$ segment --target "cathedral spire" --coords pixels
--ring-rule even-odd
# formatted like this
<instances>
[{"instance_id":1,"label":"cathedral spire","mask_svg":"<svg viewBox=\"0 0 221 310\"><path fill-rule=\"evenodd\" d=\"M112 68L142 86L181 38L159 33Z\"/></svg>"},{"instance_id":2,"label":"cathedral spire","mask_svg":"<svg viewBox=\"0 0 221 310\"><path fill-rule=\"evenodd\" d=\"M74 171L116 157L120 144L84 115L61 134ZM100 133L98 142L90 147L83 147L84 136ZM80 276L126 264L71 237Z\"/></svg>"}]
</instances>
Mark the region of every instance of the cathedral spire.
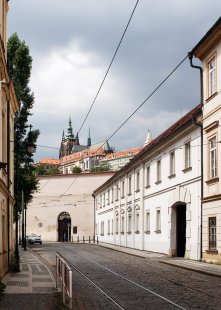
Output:
<instances>
[{"instance_id":1,"label":"cathedral spire","mask_svg":"<svg viewBox=\"0 0 221 310\"><path fill-rule=\"evenodd\" d=\"M149 144L152 140L151 135L149 129L148 130L146 138L144 145L145 146Z\"/></svg>"},{"instance_id":2,"label":"cathedral spire","mask_svg":"<svg viewBox=\"0 0 221 310\"><path fill-rule=\"evenodd\" d=\"M72 139L74 138L72 127L71 117L69 118L69 122L68 131L67 138Z\"/></svg>"},{"instance_id":3,"label":"cathedral spire","mask_svg":"<svg viewBox=\"0 0 221 310\"><path fill-rule=\"evenodd\" d=\"M89 128L89 133L87 143L88 149L91 145L91 141L90 132L90 126Z\"/></svg>"},{"instance_id":4,"label":"cathedral spire","mask_svg":"<svg viewBox=\"0 0 221 310\"><path fill-rule=\"evenodd\" d=\"M62 140L63 142L65 139L65 134L63 129Z\"/></svg>"}]
</instances>

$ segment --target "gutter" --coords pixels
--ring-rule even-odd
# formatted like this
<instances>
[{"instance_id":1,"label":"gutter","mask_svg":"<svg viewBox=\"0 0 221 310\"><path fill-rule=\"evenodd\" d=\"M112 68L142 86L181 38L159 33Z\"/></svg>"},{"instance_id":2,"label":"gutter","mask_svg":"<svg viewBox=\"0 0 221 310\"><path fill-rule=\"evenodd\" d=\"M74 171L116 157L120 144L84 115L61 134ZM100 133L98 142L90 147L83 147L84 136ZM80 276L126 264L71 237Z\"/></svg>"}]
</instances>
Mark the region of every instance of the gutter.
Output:
<instances>
[{"instance_id":1,"label":"gutter","mask_svg":"<svg viewBox=\"0 0 221 310\"><path fill-rule=\"evenodd\" d=\"M202 241L203 219L202 220L203 212L203 206L204 188L203 189L204 181L203 161L203 126L202 122L198 122L194 117L192 120L193 124L200 127L201 135L201 208L200 212L201 216L200 231L200 261L202 261L203 252L202 247ZM201 110L203 107L203 100L204 96L203 89L203 70L201 66L194 65L192 61L193 57L193 53L189 51L188 55L190 62L191 67L200 70L200 92Z\"/></svg>"}]
</instances>

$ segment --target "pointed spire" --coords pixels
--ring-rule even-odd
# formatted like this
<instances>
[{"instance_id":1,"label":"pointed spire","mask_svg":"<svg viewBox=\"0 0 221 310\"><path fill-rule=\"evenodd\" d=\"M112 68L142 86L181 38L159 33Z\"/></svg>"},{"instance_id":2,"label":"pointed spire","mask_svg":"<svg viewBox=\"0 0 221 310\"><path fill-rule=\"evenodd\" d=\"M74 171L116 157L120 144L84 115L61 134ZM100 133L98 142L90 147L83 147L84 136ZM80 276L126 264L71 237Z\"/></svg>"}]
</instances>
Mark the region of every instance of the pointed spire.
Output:
<instances>
[{"instance_id":1,"label":"pointed spire","mask_svg":"<svg viewBox=\"0 0 221 310\"><path fill-rule=\"evenodd\" d=\"M79 145L79 140L78 131L75 137L75 145Z\"/></svg>"},{"instance_id":2,"label":"pointed spire","mask_svg":"<svg viewBox=\"0 0 221 310\"><path fill-rule=\"evenodd\" d=\"M90 148L91 144L90 130L90 126L89 128L89 133L87 143L87 147Z\"/></svg>"},{"instance_id":3,"label":"pointed spire","mask_svg":"<svg viewBox=\"0 0 221 310\"><path fill-rule=\"evenodd\" d=\"M62 140L63 142L65 139L65 134L63 129Z\"/></svg>"},{"instance_id":4,"label":"pointed spire","mask_svg":"<svg viewBox=\"0 0 221 310\"><path fill-rule=\"evenodd\" d=\"M148 130L146 138L144 145L145 146L149 144L152 140L152 139L149 129Z\"/></svg>"},{"instance_id":5,"label":"pointed spire","mask_svg":"<svg viewBox=\"0 0 221 310\"><path fill-rule=\"evenodd\" d=\"M71 117L70 116L69 121L68 132L67 137L71 139L75 138L74 137L72 127Z\"/></svg>"}]
</instances>

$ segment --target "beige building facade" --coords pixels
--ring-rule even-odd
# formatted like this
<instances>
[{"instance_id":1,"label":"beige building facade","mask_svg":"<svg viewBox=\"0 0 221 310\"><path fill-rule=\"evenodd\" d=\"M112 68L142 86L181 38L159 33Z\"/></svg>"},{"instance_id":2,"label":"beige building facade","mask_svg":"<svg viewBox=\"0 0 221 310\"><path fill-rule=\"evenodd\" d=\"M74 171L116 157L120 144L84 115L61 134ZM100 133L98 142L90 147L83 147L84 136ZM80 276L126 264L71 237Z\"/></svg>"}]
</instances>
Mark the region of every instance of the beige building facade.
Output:
<instances>
[{"instance_id":1,"label":"beige building facade","mask_svg":"<svg viewBox=\"0 0 221 310\"><path fill-rule=\"evenodd\" d=\"M45 176L39 177L40 185L39 191L35 195L32 201L27 208L27 234L34 233L41 235L43 242L48 241L72 241L76 242L78 238L81 240L86 239L93 238L94 234L94 200L92 196L94 190L109 179L114 173L112 172L100 172L96 173L85 173L50 176Z\"/></svg>"},{"instance_id":2,"label":"beige building facade","mask_svg":"<svg viewBox=\"0 0 221 310\"><path fill-rule=\"evenodd\" d=\"M200 59L202 67L203 93L203 163L203 189L202 212L203 216L202 227L202 259L211 262L217 262L221 263L221 18L219 18L213 26L192 50L191 54L197 58Z\"/></svg>"},{"instance_id":3,"label":"beige building facade","mask_svg":"<svg viewBox=\"0 0 221 310\"><path fill-rule=\"evenodd\" d=\"M5 274L8 269L14 250L14 241L13 218L14 192L13 194L14 182L13 178L14 174L13 139L14 141L14 114L18 109L18 103L17 103L13 86L9 79L7 68L7 58L6 51L7 49L6 45L7 41L6 32L6 26L8 7L8 0L0 0L0 278Z\"/></svg>"}]
</instances>

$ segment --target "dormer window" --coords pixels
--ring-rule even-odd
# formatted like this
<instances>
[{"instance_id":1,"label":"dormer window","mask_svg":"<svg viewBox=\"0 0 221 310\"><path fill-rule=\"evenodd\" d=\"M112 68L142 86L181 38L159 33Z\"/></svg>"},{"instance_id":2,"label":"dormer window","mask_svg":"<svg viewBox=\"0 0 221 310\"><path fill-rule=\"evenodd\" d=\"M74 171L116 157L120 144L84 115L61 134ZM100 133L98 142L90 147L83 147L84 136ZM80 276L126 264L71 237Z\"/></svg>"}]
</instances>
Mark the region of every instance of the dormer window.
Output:
<instances>
[{"instance_id":1,"label":"dormer window","mask_svg":"<svg viewBox=\"0 0 221 310\"><path fill-rule=\"evenodd\" d=\"M208 65L208 95L209 97L213 95L216 91L216 60L214 56L209 62Z\"/></svg>"}]
</instances>

